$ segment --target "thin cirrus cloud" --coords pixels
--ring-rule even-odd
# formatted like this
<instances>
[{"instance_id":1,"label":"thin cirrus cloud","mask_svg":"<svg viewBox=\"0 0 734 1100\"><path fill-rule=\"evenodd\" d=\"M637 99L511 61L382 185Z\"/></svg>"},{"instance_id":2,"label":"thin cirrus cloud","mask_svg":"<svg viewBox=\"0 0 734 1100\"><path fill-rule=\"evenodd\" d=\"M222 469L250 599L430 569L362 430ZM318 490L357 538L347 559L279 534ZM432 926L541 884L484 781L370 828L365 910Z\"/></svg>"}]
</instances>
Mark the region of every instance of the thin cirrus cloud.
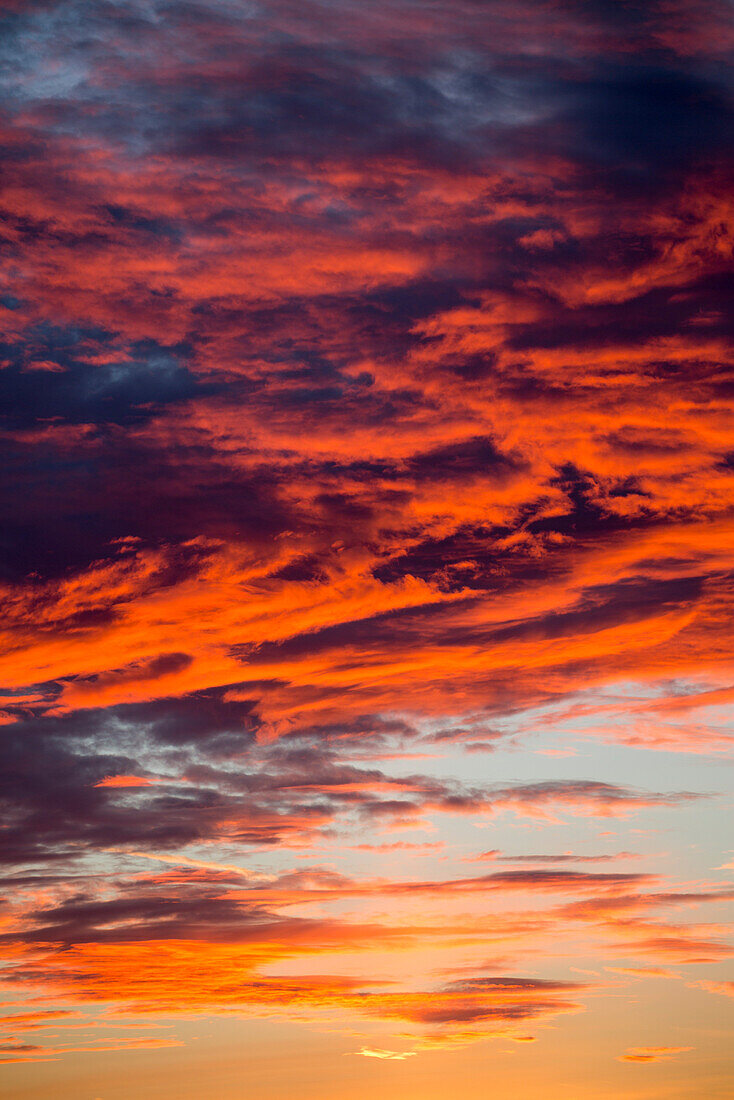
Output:
<instances>
[{"instance_id":1,"label":"thin cirrus cloud","mask_svg":"<svg viewBox=\"0 0 734 1100\"><path fill-rule=\"evenodd\" d=\"M700 1086L682 1054L705 1047L713 1068L724 1058L709 1006L728 993L730 866L722 852L731 750L734 449L731 430L732 156L731 9L722 1L472 3L231 2L11 0L0 15L0 239L6 260L0 280L0 508L0 693L4 972L1 1061L15 1063L36 1091L49 1058L78 1067L96 1051L139 1068L179 1051L181 1018L194 1014L224 1036L227 1018L295 1023L320 1031L330 1053L361 1057L325 1060L320 1095L344 1095L336 1063L405 1076L441 1050L473 1084L471 1044L512 1038L515 1063L553 1065L546 1030L578 1042L577 1013L594 1014L601 1089L618 1096L639 1064L670 1060L684 1090ZM676 1007L659 1026L682 1028L680 1046L624 1048L607 1015L620 987L650 999L661 975ZM289 1055L277 1060L272 1096L293 1095ZM202 1093L195 1075L182 1075L180 1097ZM704 1087L714 1099L725 1071L712 1068ZM507 1077L507 1094L536 1086ZM571 966L599 977L580 983Z\"/></svg>"},{"instance_id":2,"label":"thin cirrus cloud","mask_svg":"<svg viewBox=\"0 0 734 1100\"><path fill-rule=\"evenodd\" d=\"M645 1064L670 1060L674 1056L689 1052L695 1048L687 1046L659 1046L657 1047L636 1047L630 1048L618 1057L620 1061Z\"/></svg>"},{"instance_id":3,"label":"thin cirrus cloud","mask_svg":"<svg viewBox=\"0 0 734 1100\"><path fill-rule=\"evenodd\" d=\"M560 951L583 942L589 933L608 957L640 952L646 960L698 962L725 957L725 946L711 937L711 926L679 923L668 912L725 900L732 891L666 893L655 889L654 875L557 871L506 871L473 878L398 883L390 880L357 881L317 868L283 876L281 881L244 884L236 869L191 863L159 875L106 881L106 899L80 894L70 900L60 879L58 904L48 906L48 889L41 889L35 908L19 902L25 931L3 936L14 960L7 977L49 991L49 980L61 999L73 998L84 1015L100 1003L116 1002L123 1021L131 1003L144 1015L186 1013L217 1004L222 1013L277 1011L291 1018L321 1012L359 1019L401 1020L419 1050L460 1045L493 1035L516 1038L528 1035L520 1028L580 1009L594 989L588 984L505 975L460 977L431 989L394 992L395 978L378 978L367 972L350 975L298 974L298 959L338 957L345 949L366 963L379 946L410 958L429 943L438 958L460 947L485 949L492 941L528 965L550 939ZM359 908L345 916L326 917L324 906L391 898L391 921L358 919ZM504 897L514 905L496 907L491 934L485 925L482 897ZM40 1020L15 1016L6 1022L7 1027L37 1029ZM268 972L275 962L296 966L295 972L274 976ZM457 898L460 906L448 925L445 919ZM40 887L33 882L28 887L29 900ZM466 905L473 897L480 907Z\"/></svg>"}]
</instances>

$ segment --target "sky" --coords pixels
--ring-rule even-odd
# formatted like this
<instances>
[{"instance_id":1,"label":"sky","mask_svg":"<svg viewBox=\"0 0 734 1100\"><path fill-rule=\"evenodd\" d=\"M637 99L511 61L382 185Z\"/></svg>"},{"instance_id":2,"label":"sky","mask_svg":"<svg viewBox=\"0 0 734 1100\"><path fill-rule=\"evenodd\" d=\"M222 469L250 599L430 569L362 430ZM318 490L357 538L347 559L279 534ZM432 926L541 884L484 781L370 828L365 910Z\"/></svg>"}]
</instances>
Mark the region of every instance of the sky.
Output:
<instances>
[{"instance_id":1,"label":"sky","mask_svg":"<svg viewBox=\"0 0 734 1100\"><path fill-rule=\"evenodd\" d=\"M0 1079L7 1100L446 1100L725 1100L733 1095L734 691L734 367L734 9L730 0L4 0L0 5L0 602L0 956Z\"/></svg>"}]
</instances>

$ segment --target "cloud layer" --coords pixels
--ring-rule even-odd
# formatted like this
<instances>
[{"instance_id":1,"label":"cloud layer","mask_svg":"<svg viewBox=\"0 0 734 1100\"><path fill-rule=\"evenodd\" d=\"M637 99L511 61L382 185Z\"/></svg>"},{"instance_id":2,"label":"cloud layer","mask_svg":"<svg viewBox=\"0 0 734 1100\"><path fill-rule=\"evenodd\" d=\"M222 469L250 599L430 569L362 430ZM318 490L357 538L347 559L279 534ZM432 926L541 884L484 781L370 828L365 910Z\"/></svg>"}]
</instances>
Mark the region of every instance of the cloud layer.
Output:
<instances>
[{"instance_id":1,"label":"cloud layer","mask_svg":"<svg viewBox=\"0 0 734 1100\"><path fill-rule=\"evenodd\" d=\"M620 987L672 977L683 1027L695 998L729 993L726 906L732 896L722 842L728 771L717 767L733 741L734 437L731 430L734 119L731 6L724 0L474 2L149 0L12 0L0 14L0 244L0 440L2 479L0 694L4 978L1 1061L26 1064L102 1051L163 1050L182 1041L170 1023L185 1014L292 1020L342 1032L348 1052L408 1075L424 1053L491 1039L525 1041L595 1005L600 1022ZM700 1048L639 1033L609 1047L609 1095L620 1095L618 1074Z\"/></svg>"}]
</instances>

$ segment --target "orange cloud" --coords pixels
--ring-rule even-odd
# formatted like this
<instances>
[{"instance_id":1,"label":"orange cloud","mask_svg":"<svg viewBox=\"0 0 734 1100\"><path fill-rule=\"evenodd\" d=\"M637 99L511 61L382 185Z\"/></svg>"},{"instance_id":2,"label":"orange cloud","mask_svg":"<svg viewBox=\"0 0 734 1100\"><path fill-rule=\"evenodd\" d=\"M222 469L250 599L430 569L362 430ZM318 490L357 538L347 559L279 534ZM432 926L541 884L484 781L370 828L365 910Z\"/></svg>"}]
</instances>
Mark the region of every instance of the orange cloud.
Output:
<instances>
[{"instance_id":1,"label":"orange cloud","mask_svg":"<svg viewBox=\"0 0 734 1100\"><path fill-rule=\"evenodd\" d=\"M733 243L731 13L725 0L583 5L571 0L441 4L273 2L265 8L203 1L86 5L8 0L0 17L6 96L1 117L0 434L4 471L0 549L0 793L7 902L0 907L3 981L10 997L0 1060L42 1062L58 1056L173 1045L165 1036L114 1033L135 1019L226 1014L300 1021L349 1034L350 1054L412 1065L415 1053L495 1038L531 1042L533 1032L592 1003L599 1036L608 1034L606 990L704 965L706 977L668 983L680 1028L700 990L730 995L719 965L731 955L728 884L708 881L724 836L726 769L705 770L732 750L734 579L731 269ZM615 818L619 851L598 851L587 830L595 818ZM692 1047L634 1047L621 1061L660 1062ZM47 1034L53 1028L102 1028L100 1042ZM667 830L664 853L643 850L656 827ZM529 841L538 829L557 829L559 843ZM595 986L566 977L578 961Z\"/></svg>"},{"instance_id":2,"label":"orange cloud","mask_svg":"<svg viewBox=\"0 0 734 1100\"><path fill-rule=\"evenodd\" d=\"M118 775L114 776L108 776L93 785L96 787L127 788L144 787L150 786L157 782L165 782L165 780L153 779L131 775Z\"/></svg>"},{"instance_id":3,"label":"orange cloud","mask_svg":"<svg viewBox=\"0 0 734 1100\"><path fill-rule=\"evenodd\" d=\"M630 1048L617 1058L620 1061L638 1063L650 1063L664 1061L668 1061L673 1057L679 1054L689 1052L695 1048L688 1046L662 1046L658 1047L636 1047Z\"/></svg>"}]
</instances>

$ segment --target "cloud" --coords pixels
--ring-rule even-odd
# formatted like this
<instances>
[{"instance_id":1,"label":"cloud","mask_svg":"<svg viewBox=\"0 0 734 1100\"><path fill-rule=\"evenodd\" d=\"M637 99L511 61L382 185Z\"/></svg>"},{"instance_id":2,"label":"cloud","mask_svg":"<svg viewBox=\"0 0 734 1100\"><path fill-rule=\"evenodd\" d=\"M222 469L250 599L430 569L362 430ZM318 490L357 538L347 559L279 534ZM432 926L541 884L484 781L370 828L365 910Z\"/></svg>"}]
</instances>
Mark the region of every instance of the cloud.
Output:
<instances>
[{"instance_id":1,"label":"cloud","mask_svg":"<svg viewBox=\"0 0 734 1100\"><path fill-rule=\"evenodd\" d=\"M414 1056L418 1053L414 1051L409 1051L399 1052L382 1048L374 1049L363 1047L360 1051L355 1052L365 1057L376 1058L382 1060L401 1061Z\"/></svg>"},{"instance_id":2,"label":"cloud","mask_svg":"<svg viewBox=\"0 0 734 1100\"><path fill-rule=\"evenodd\" d=\"M143 777L132 775L116 775L105 777L93 786L98 787L126 788L130 787L146 787L159 780L153 780Z\"/></svg>"},{"instance_id":3,"label":"cloud","mask_svg":"<svg viewBox=\"0 0 734 1100\"><path fill-rule=\"evenodd\" d=\"M734 981L712 981L704 980L697 983L693 983L695 987L701 988L711 992L730 997L734 997Z\"/></svg>"},{"instance_id":4,"label":"cloud","mask_svg":"<svg viewBox=\"0 0 734 1100\"><path fill-rule=\"evenodd\" d=\"M522 854L516 855L502 854L499 850L493 849L470 857L470 861L491 861L517 863L547 864L615 862L621 860L640 858L639 854L630 852L608 853L593 855L585 855L568 852L557 854Z\"/></svg>"},{"instance_id":5,"label":"cloud","mask_svg":"<svg viewBox=\"0 0 734 1100\"><path fill-rule=\"evenodd\" d=\"M734 609L732 295L734 110L730 5L723 0L529 0L416 5L412 0L243 4L211 0L9 0L0 15L1 119L0 423L1 795L5 886L1 934L9 985L50 1011L67 997L83 1013L110 1004L110 1030L136 1005L148 1022L186 1012L237 1013L350 1026L363 1056L400 1060L419 1051L499 1037L518 1040L585 1005L593 990L566 977L567 964L586 953L598 973L664 975L668 965L711 965L698 989L729 992L716 966L731 953L725 924L688 919L691 908L731 901L730 887L708 882L712 856L692 847L674 879L681 835L716 836L727 772L704 770L731 749L731 625ZM595 819L671 828L668 854L620 851L598 852L586 832ZM35 1044L36 1024L17 1010L2 1056L11 1061L82 1055L94 1042ZM562 827L563 843L507 843L496 830ZM677 1048L631 1048L622 1059L657 1061ZM681 754L697 754L696 767L677 779Z\"/></svg>"},{"instance_id":6,"label":"cloud","mask_svg":"<svg viewBox=\"0 0 734 1100\"><path fill-rule=\"evenodd\" d=\"M446 815L472 817L480 824L508 810L522 819L557 820L564 816L617 817L693 804L708 797L701 792L648 792L598 781L572 780L506 785L471 785L418 772L409 773L350 758L339 740L324 744L313 730L308 737L261 744L255 738L258 726L249 704L206 693L197 696L107 708L91 708L70 714L28 716L6 726L0 752L6 778L0 792L8 817L3 856L7 863L78 858L97 849L126 849L166 855L192 844L231 843L267 848L275 844L304 847L334 831L371 823L386 826ZM367 744L366 729L383 746L407 736L404 725L357 725L356 745ZM36 769L39 746L48 768ZM173 676L189 666L173 660Z\"/></svg>"},{"instance_id":7,"label":"cloud","mask_svg":"<svg viewBox=\"0 0 734 1100\"><path fill-rule=\"evenodd\" d=\"M31 876L17 893L2 942L10 961L4 978L9 987L41 998L33 1004L54 1005L66 997L83 1013L102 1002L112 1007L111 1027L133 1009L154 1021L158 1015L211 1011L254 1015L272 1011L285 1018L308 1019L323 1011L338 1018L373 1019L411 1039L413 1050L458 1046L485 1038L524 1038L529 1021L539 1026L557 1015L582 1010L592 987L561 977L551 979L500 972L487 973L480 965L448 968L449 982L404 989L396 978L385 979L369 970L372 953L388 950L396 961L419 951L484 950L488 943L526 960L544 958L550 941L556 957L575 958L587 932L606 958L638 954L651 964L662 958L698 962L725 957L726 946L702 935L712 927L650 920L651 911L730 899L731 891L666 892L652 875L536 869L501 871L469 878L421 880L356 879L322 867L303 868L273 877L234 865L184 857L149 856L170 867L156 875L81 876L72 895L63 873L55 881ZM352 960L363 956L366 964L355 974L331 969L345 953ZM33 1017L10 1020L7 1027L29 1031L55 1021ZM366 920L364 913L376 905L375 917ZM307 973L299 973L298 959L307 963Z\"/></svg>"},{"instance_id":8,"label":"cloud","mask_svg":"<svg viewBox=\"0 0 734 1100\"><path fill-rule=\"evenodd\" d=\"M655 1062L668 1061L673 1057L679 1054L689 1052L695 1048L688 1046L661 1046L657 1047L632 1047L619 1056L619 1061L645 1064Z\"/></svg>"}]
</instances>

